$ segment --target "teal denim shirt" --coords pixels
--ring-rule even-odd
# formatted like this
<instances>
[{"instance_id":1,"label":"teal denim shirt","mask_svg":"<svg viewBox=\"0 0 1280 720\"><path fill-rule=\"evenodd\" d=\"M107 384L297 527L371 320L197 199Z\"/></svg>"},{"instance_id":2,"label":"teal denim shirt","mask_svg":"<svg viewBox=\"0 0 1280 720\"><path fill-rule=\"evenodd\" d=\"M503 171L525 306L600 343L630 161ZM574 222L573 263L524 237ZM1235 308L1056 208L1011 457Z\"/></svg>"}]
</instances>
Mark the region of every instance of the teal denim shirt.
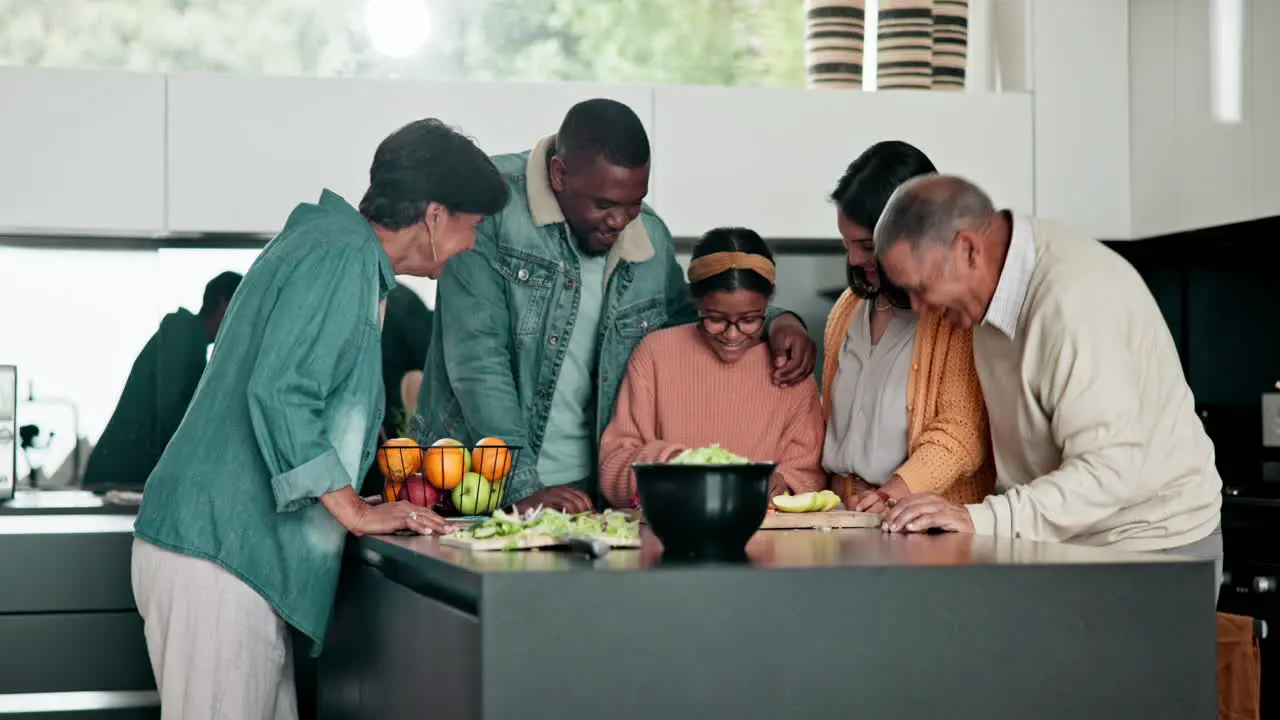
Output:
<instances>
[{"instance_id":1,"label":"teal denim shirt","mask_svg":"<svg viewBox=\"0 0 1280 720\"><path fill-rule=\"evenodd\" d=\"M523 448L509 477L507 501L517 501L543 488L535 470L558 376L578 309L580 276L574 242L547 177L546 156L554 138L545 138L532 151L493 158L511 186L511 199L504 211L481 222L474 251L452 258L437 285L436 319L410 435L423 444L448 436L467 444L491 435ZM596 439L612 417L617 392L631 352L646 334L666 327L697 321L697 312L668 228L648 206L622 232L607 258L604 299L598 327L598 366L596 370Z\"/></svg>"},{"instance_id":2,"label":"teal denim shirt","mask_svg":"<svg viewBox=\"0 0 1280 720\"><path fill-rule=\"evenodd\" d=\"M317 500L322 495L351 485L358 489L372 460L385 403L382 377L379 302L395 283L390 261L367 221L342 198L326 190L317 204L299 204L280 233L260 254L236 291L217 336L212 357L183 420L147 483L134 535L163 549L216 562L260 593L285 621L312 639L318 651L332 610L346 531Z\"/></svg>"}]
</instances>

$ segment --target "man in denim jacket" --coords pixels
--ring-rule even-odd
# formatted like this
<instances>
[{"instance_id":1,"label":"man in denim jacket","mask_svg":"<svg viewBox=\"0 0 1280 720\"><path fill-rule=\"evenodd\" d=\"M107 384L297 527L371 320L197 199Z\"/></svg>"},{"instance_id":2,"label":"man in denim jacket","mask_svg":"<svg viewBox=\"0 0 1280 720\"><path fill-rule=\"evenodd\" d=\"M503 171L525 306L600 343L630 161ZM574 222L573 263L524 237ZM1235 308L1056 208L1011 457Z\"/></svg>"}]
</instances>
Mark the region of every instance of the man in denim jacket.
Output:
<instances>
[{"instance_id":1,"label":"man in denim jacket","mask_svg":"<svg viewBox=\"0 0 1280 720\"><path fill-rule=\"evenodd\" d=\"M493 158L511 186L511 199L504 210L479 224L474 252L454 257L438 283L436 317L411 434L424 445L447 436L469 444L489 435L523 448L508 479L507 500L524 507L540 504L575 512L591 509L596 492L596 451L600 435L611 417L619 384L633 348L647 333L698 319L668 228L643 201L648 191L651 149L641 121L629 107L615 101L595 98L572 107L557 134L539 141L532 151ZM815 346L798 316L774 312L768 339L775 356L774 382L787 385L806 378L814 368Z\"/></svg>"}]
</instances>

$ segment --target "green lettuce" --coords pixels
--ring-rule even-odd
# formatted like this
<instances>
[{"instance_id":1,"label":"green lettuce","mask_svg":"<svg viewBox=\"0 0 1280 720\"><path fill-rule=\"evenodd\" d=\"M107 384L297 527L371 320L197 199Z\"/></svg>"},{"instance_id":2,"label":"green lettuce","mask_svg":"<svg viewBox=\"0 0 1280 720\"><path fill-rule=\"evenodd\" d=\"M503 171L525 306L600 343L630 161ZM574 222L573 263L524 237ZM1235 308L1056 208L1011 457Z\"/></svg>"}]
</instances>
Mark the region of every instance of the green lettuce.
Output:
<instances>
[{"instance_id":1,"label":"green lettuce","mask_svg":"<svg viewBox=\"0 0 1280 720\"><path fill-rule=\"evenodd\" d=\"M717 444L713 444L707 447L689 449L682 452L669 461L670 464L685 465L730 465L747 464L752 461L744 457L739 456L722 448Z\"/></svg>"}]
</instances>

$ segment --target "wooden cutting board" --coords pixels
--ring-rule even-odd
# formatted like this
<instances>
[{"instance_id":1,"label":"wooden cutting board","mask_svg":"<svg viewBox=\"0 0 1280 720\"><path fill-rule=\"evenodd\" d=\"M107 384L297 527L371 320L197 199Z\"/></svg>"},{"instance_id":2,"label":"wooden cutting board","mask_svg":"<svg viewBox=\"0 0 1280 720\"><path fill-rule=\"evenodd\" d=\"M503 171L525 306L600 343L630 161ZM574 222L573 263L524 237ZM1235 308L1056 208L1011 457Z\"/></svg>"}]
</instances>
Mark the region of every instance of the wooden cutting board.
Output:
<instances>
[{"instance_id":1,"label":"wooden cutting board","mask_svg":"<svg viewBox=\"0 0 1280 720\"><path fill-rule=\"evenodd\" d=\"M761 527L762 530L779 529L842 528L875 528L880 526L882 517L873 513L840 510L838 511L799 513L777 512L768 513Z\"/></svg>"},{"instance_id":2,"label":"wooden cutting board","mask_svg":"<svg viewBox=\"0 0 1280 720\"><path fill-rule=\"evenodd\" d=\"M464 538L451 535L440 536L440 545L465 548L474 551L500 551L509 549L518 550L526 550L562 546L566 544L551 535L523 533L515 536L493 537L480 539ZM629 541L613 538L603 538L614 548L641 548L640 540Z\"/></svg>"}]
</instances>

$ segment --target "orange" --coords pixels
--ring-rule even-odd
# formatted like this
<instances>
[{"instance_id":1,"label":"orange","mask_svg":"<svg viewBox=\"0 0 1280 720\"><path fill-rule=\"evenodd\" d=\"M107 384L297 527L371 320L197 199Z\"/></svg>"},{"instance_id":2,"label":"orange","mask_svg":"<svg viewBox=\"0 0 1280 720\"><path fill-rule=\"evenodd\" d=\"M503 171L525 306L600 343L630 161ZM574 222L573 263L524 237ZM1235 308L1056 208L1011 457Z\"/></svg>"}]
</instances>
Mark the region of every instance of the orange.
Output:
<instances>
[{"instance_id":1,"label":"orange","mask_svg":"<svg viewBox=\"0 0 1280 720\"><path fill-rule=\"evenodd\" d=\"M461 482L463 477L470 469L470 453L460 442L451 438L444 438L433 443L432 447L426 451L422 469L429 483L442 490L451 490Z\"/></svg>"},{"instance_id":2,"label":"orange","mask_svg":"<svg viewBox=\"0 0 1280 720\"><path fill-rule=\"evenodd\" d=\"M495 437L486 437L477 442L472 455L472 462L473 470L492 482L498 482L504 479L511 469L512 460L511 453L505 442Z\"/></svg>"},{"instance_id":3,"label":"orange","mask_svg":"<svg viewBox=\"0 0 1280 720\"><path fill-rule=\"evenodd\" d=\"M388 441L378 451L376 456L379 469L387 480L399 483L409 476L419 471L422 461L422 453L418 447L416 441L410 438L396 438Z\"/></svg>"}]
</instances>

